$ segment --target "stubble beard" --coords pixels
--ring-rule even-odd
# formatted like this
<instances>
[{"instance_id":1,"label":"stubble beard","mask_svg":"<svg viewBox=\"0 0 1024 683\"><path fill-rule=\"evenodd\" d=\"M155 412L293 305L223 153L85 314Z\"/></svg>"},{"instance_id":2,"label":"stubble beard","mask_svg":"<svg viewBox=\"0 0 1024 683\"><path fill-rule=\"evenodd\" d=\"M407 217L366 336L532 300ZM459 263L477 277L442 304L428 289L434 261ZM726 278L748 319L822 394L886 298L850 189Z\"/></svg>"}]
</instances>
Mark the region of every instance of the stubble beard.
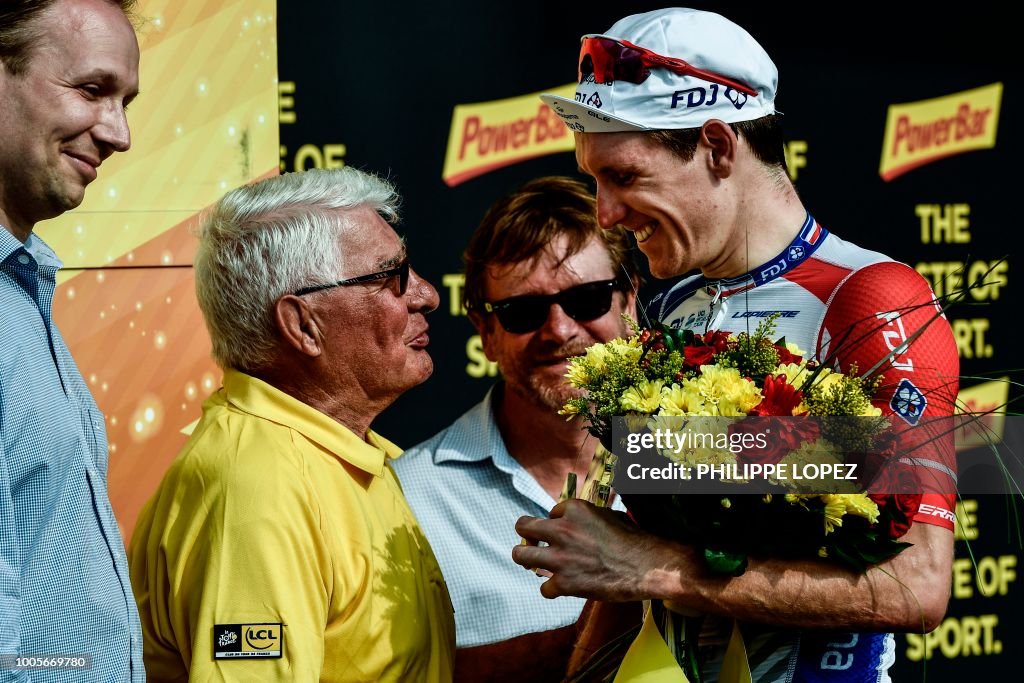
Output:
<instances>
[{"instance_id":1,"label":"stubble beard","mask_svg":"<svg viewBox=\"0 0 1024 683\"><path fill-rule=\"evenodd\" d=\"M568 384L568 379L563 377L553 378L550 372L544 372L544 365L517 365L510 374L506 374L506 383L528 400L538 403L555 413L562 408L569 399L582 395L580 391ZM550 355L575 356L584 354L592 342L573 344Z\"/></svg>"}]
</instances>

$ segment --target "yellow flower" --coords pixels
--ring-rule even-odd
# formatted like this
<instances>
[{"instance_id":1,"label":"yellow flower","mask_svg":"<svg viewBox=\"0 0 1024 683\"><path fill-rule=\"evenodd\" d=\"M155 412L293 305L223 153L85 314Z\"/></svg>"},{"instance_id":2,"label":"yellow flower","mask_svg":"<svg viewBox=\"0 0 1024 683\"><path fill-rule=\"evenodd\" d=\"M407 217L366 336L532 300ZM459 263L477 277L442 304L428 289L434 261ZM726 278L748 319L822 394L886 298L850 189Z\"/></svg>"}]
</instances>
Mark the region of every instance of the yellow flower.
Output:
<instances>
[{"instance_id":1,"label":"yellow flower","mask_svg":"<svg viewBox=\"0 0 1024 683\"><path fill-rule=\"evenodd\" d=\"M644 381L635 387L631 387L625 391L620 399L621 410L642 413L653 413L658 409L661 398L661 391L664 384L663 380Z\"/></svg>"},{"instance_id":2,"label":"yellow flower","mask_svg":"<svg viewBox=\"0 0 1024 683\"><path fill-rule=\"evenodd\" d=\"M631 432L638 432L643 429L647 421L647 416L628 415L623 415L624 427Z\"/></svg>"},{"instance_id":3,"label":"yellow flower","mask_svg":"<svg viewBox=\"0 0 1024 683\"><path fill-rule=\"evenodd\" d=\"M566 403L558 412L559 416L560 415L568 416L566 421L570 421L574 418L579 414L579 409L577 405L570 403Z\"/></svg>"},{"instance_id":4,"label":"yellow flower","mask_svg":"<svg viewBox=\"0 0 1024 683\"><path fill-rule=\"evenodd\" d=\"M826 534L831 533L836 528L842 526L842 517L847 514L858 516L866 519L871 523L877 521L879 511L877 506L866 494L860 493L852 494L826 494L821 496L821 500L825 503L824 522Z\"/></svg>"},{"instance_id":5,"label":"yellow flower","mask_svg":"<svg viewBox=\"0 0 1024 683\"><path fill-rule=\"evenodd\" d=\"M735 398L736 409L738 412L731 414L736 415L746 415L763 400L763 395L760 389L752 382L744 380L743 387L740 392Z\"/></svg>"},{"instance_id":6,"label":"yellow flower","mask_svg":"<svg viewBox=\"0 0 1024 683\"><path fill-rule=\"evenodd\" d=\"M788 453L780 459L780 464L784 464L786 473L798 472L802 475L806 474L804 464L832 465L843 463L844 459L839 455L837 447L825 439L820 439L816 441L801 444L797 449ZM796 491L815 492L819 493L826 492L834 493L853 492L857 490L857 482L840 479L820 477L815 479L796 479L792 478L774 483L783 483L790 488Z\"/></svg>"},{"instance_id":7,"label":"yellow flower","mask_svg":"<svg viewBox=\"0 0 1024 683\"><path fill-rule=\"evenodd\" d=\"M821 390L823 394L830 393L835 386L841 383L843 375L835 372L827 368L822 368L815 379L813 386Z\"/></svg>"},{"instance_id":8,"label":"yellow flower","mask_svg":"<svg viewBox=\"0 0 1024 683\"><path fill-rule=\"evenodd\" d=\"M868 417L880 417L882 414L882 410L878 408L873 405L869 405L865 410L861 411L861 416Z\"/></svg>"},{"instance_id":9,"label":"yellow flower","mask_svg":"<svg viewBox=\"0 0 1024 683\"><path fill-rule=\"evenodd\" d=\"M809 376L809 372L806 368L806 361L798 364L794 363L782 364L778 365L772 374L785 376L787 384L799 387Z\"/></svg>"},{"instance_id":10,"label":"yellow flower","mask_svg":"<svg viewBox=\"0 0 1024 683\"><path fill-rule=\"evenodd\" d=\"M717 465L737 463L736 455L728 449L728 421L709 416L692 416L682 424L678 418L674 418L678 424L673 431L684 435L683 447L679 452L672 455L671 459L677 462L693 466L700 464Z\"/></svg>"},{"instance_id":11,"label":"yellow flower","mask_svg":"<svg viewBox=\"0 0 1024 683\"><path fill-rule=\"evenodd\" d=\"M847 513L867 519L872 524L876 522L879 514L879 510L877 504L873 501L864 493L853 493L849 494L838 494L844 501Z\"/></svg>"},{"instance_id":12,"label":"yellow flower","mask_svg":"<svg viewBox=\"0 0 1024 683\"><path fill-rule=\"evenodd\" d=\"M700 377L685 383L684 392L691 411L703 415L726 416L743 416L762 400L761 392L754 383L740 376L738 368L724 368L713 365L703 365Z\"/></svg>"},{"instance_id":13,"label":"yellow flower","mask_svg":"<svg viewBox=\"0 0 1024 683\"><path fill-rule=\"evenodd\" d=\"M673 383L670 387L663 387L660 401L661 415L672 416L680 416L688 414L688 403L686 394L681 385L677 383Z\"/></svg>"},{"instance_id":14,"label":"yellow flower","mask_svg":"<svg viewBox=\"0 0 1024 683\"><path fill-rule=\"evenodd\" d=\"M638 336L634 336L626 340L619 338L612 340L606 344L611 352L617 355L627 357L635 356L638 358L642 351Z\"/></svg>"},{"instance_id":15,"label":"yellow flower","mask_svg":"<svg viewBox=\"0 0 1024 683\"><path fill-rule=\"evenodd\" d=\"M569 366L565 375L570 385L579 388L585 386L589 380L589 374L586 359L581 357L577 357L570 360Z\"/></svg>"},{"instance_id":16,"label":"yellow flower","mask_svg":"<svg viewBox=\"0 0 1024 683\"><path fill-rule=\"evenodd\" d=\"M786 342L785 346L787 350L791 353L802 357L806 357L806 351L801 349L794 343Z\"/></svg>"},{"instance_id":17,"label":"yellow flower","mask_svg":"<svg viewBox=\"0 0 1024 683\"><path fill-rule=\"evenodd\" d=\"M585 359L587 364L591 367L595 374L603 372L608 358L610 354L608 347L604 344L595 344L586 349Z\"/></svg>"},{"instance_id":18,"label":"yellow flower","mask_svg":"<svg viewBox=\"0 0 1024 683\"><path fill-rule=\"evenodd\" d=\"M831 533L838 527L842 527L842 518L846 511L846 505L836 494L827 494L822 496L822 500L825 502L824 515L824 526L826 534Z\"/></svg>"}]
</instances>

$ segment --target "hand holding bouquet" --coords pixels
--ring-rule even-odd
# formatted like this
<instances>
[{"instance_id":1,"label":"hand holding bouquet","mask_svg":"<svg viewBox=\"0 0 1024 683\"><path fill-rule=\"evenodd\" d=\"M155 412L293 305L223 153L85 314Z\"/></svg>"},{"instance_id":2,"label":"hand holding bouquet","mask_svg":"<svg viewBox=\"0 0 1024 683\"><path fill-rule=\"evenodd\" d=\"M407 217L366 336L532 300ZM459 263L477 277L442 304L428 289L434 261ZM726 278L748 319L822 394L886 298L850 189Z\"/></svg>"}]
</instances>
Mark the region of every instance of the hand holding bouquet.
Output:
<instances>
[{"instance_id":1,"label":"hand holding bouquet","mask_svg":"<svg viewBox=\"0 0 1024 683\"><path fill-rule=\"evenodd\" d=\"M908 530L920 499L910 468L895 456L895 438L871 399L882 377L864 379L853 370L845 375L803 357L801 350L773 338L774 318L767 318L752 334L696 333L663 328L641 329L633 322L634 336L593 346L569 364L568 381L583 392L559 411L570 419L583 418L589 431L602 442L598 454L608 471L617 465L619 479L630 463L630 449L623 449L623 435L660 435L658 453L683 471L719 472L714 495L699 495L709 489L693 478L679 483L680 492L664 495L620 492L633 519L645 530L696 546L712 572L735 575L745 572L748 556L815 558L842 563L861 573L910 546L899 540ZM692 683L700 681L694 645L701 617L689 614L676 635L675 654ZM855 465L860 476L854 479L792 478L778 473L805 471L808 466L836 471L841 464ZM737 653L744 652L738 630L733 630ZM683 439L695 431L704 439Z\"/></svg>"},{"instance_id":2,"label":"hand holding bouquet","mask_svg":"<svg viewBox=\"0 0 1024 683\"><path fill-rule=\"evenodd\" d=\"M774 319L768 318L751 334L697 333L659 328L639 330L629 339L594 345L572 362L566 377L583 395L570 400L560 412L571 419L579 415L607 450L623 455L613 442L613 417L624 415L631 428L677 434L703 426L708 447L664 448L662 454L693 472L700 465L725 465L718 472L751 472L751 465L777 465L754 471L797 472L805 464L835 465L845 461L857 466L858 479L720 478L720 482L734 485L735 495L702 496L634 494L623 499L638 522L648 530L701 546L711 570L734 574L743 572L748 554L825 557L844 563L860 571L901 551L907 544L897 541L907 531L916 503L909 467L892 456L895 446L880 410L870 403L879 381L841 374L804 358L797 348L770 339ZM743 450L727 447L744 433L771 434L771 439L745 439Z\"/></svg>"}]
</instances>

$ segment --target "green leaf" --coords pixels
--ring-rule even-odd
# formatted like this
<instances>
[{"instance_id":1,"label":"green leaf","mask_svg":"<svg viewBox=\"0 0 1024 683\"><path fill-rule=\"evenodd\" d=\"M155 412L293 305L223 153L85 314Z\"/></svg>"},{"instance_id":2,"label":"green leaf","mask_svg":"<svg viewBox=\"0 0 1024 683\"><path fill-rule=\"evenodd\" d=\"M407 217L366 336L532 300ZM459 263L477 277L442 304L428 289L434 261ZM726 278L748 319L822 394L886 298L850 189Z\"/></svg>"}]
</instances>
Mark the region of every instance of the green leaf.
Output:
<instances>
[{"instance_id":1,"label":"green leaf","mask_svg":"<svg viewBox=\"0 0 1024 683\"><path fill-rule=\"evenodd\" d=\"M743 553L715 550L707 548L704 551L704 558L710 570L715 573L735 576L739 576L743 574L747 567L747 555Z\"/></svg>"}]
</instances>

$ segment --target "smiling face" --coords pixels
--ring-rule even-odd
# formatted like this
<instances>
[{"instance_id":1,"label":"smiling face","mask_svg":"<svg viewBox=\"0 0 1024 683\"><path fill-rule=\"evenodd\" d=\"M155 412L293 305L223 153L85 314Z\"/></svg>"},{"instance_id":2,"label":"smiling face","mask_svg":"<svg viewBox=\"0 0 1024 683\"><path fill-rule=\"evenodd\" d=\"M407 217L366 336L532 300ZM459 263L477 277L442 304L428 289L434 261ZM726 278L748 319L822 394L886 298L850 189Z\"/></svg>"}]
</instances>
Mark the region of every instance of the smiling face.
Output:
<instances>
[{"instance_id":1,"label":"smiling face","mask_svg":"<svg viewBox=\"0 0 1024 683\"><path fill-rule=\"evenodd\" d=\"M33 20L39 37L32 45L25 71L14 75L0 63L0 125L5 133L0 138L0 221L21 239L26 239L34 224L78 206L83 201L86 186L96 178L99 165L115 152L128 150L131 142L124 109L138 92L139 48L133 28L118 7L103 0L59 0Z\"/></svg>"},{"instance_id":2,"label":"smiling face","mask_svg":"<svg viewBox=\"0 0 1024 683\"><path fill-rule=\"evenodd\" d=\"M353 392L353 401L367 400L377 406L390 404L404 392L428 379L433 369L433 362L427 350L429 341L426 314L437 307L439 300L436 290L411 269L406 292L400 295L398 276L356 285L331 288L306 296L323 323L331 377L324 379L339 391ZM349 225L338 238L344 267L337 279L348 279L395 268L406 256L405 247L391 226L371 208L363 207L348 212L344 219Z\"/></svg>"},{"instance_id":3,"label":"smiling face","mask_svg":"<svg viewBox=\"0 0 1024 683\"><path fill-rule=\"evenodd\" d=\"M633 293L614 292L610 311L591 322L572 320L558 304L551 305L546 319L539 329L521 334L511 333L504 329L494 314L483 315L476 319L487 357L499 364L508 389L531 401L556 410L577 393L568 385L565 377L570 357L582 354L590 345L629 335L629 331L621 316L625 312L635 317ZM584 248L567 258L568 237L562 234L534 260L523 261L509 266L492 266L487 269L484 294L487 301L492 302L523 295L554 294L583 283L614 279L616 275L607 248L599 238L591 239Z\"/></svg>"},{"instance_id":4,"label":"smiling face","mask_svg":"<svg viewBox=\"0 0 1024 683\"><path fill-rule=\"evenodd\" d=\"M722 182L710 170L707 161L708 150L702 144L691 161L685 162L667 148L641 133L593 133L576 135L576 155L581 170L594 177L597 187L598 221L606 230L620 224L635 235L639 248L648 259L652 274L660 278L670 278L700 267L708 276L726 260L731 238L732 217L729 212L730 203Z\"/></svg>"}]
</instances>

